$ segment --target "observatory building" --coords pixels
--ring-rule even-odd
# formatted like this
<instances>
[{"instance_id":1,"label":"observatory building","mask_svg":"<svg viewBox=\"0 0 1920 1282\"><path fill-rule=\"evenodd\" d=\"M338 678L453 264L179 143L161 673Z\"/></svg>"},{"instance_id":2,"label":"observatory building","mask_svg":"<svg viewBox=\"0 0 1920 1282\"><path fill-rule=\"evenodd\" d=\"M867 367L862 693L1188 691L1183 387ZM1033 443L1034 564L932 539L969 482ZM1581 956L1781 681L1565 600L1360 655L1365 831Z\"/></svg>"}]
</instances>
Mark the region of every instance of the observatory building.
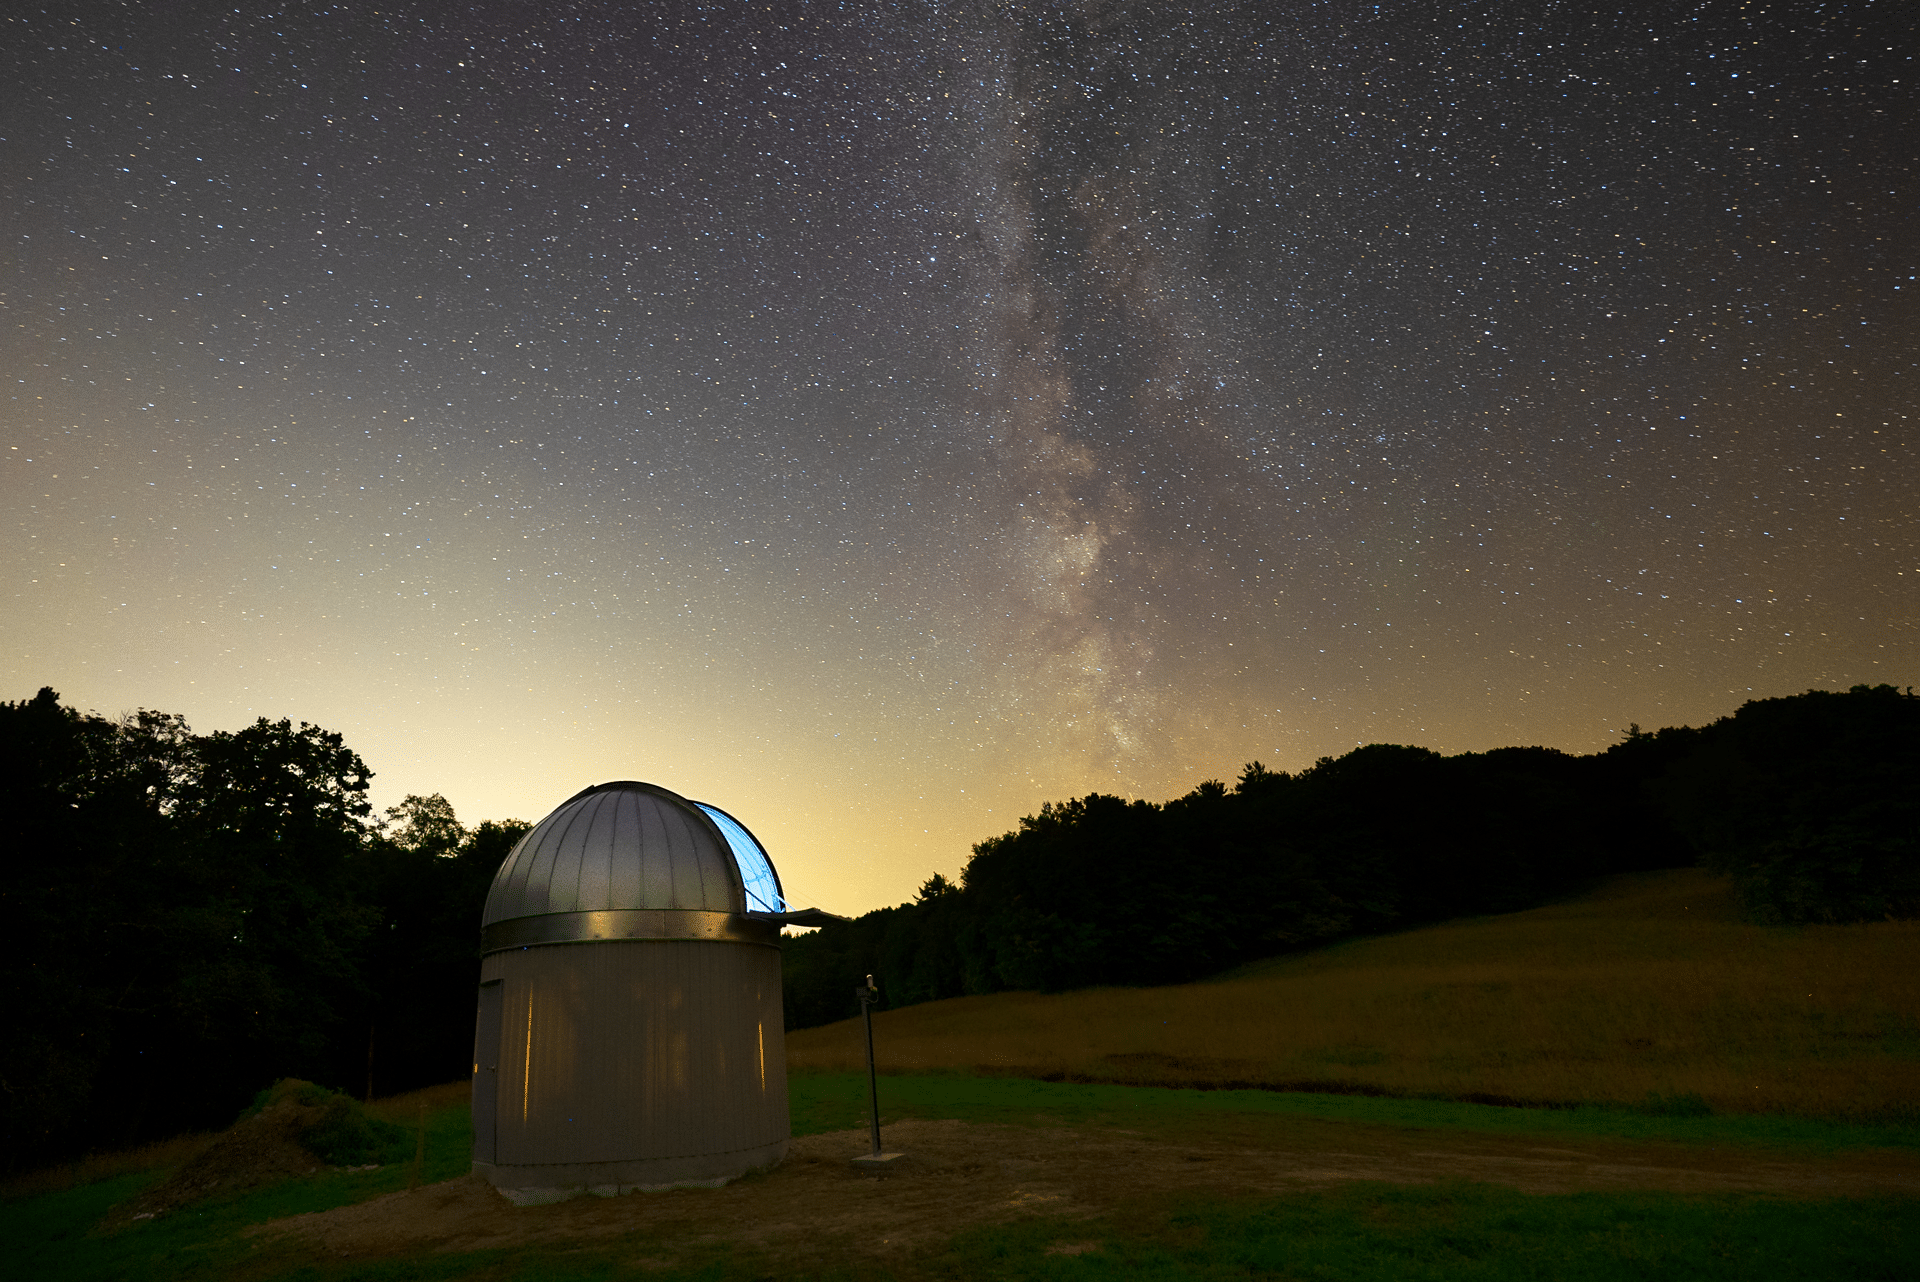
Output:
<instances>
[{"instance_id":1,"label":"observatory building","mask_svg":"<svg viewBox=\"0 0 1920 1282\"><path fill-rule=\"evenodd\" d=\"M640 1188L720 1182L781 1160L790 1140L778 936L783 923L818 924L833 918L816 910L788 913L777 874L757 840L727 813L650 784L622 780L588 788L565 802L520 841L496 874L485 906L473 1084L474 1168L516 1203L550 1201L585 1191L609 1194Z\"/></svg>"}]
</instances>

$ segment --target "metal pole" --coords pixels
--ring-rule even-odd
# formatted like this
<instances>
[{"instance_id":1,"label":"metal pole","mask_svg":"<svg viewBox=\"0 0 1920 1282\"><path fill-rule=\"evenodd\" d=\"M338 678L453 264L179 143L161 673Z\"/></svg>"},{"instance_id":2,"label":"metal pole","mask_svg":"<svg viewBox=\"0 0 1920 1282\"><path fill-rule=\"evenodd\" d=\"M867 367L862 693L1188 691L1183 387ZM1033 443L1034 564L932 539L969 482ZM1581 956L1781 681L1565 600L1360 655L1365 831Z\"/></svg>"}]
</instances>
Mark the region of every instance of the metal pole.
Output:
<instances>
[{"instance_id":1,"label":"metal pole","mask_svg":"<svg viewBox=\"0 0 1920 1282\"><path fill-rule=\"evenodd\" d=\"M877 1157L882 1151L877 1096L877 1081L872 1028L871 1001L877 993L872 976L868 974L866 987L857 991L860 997L865 1025L867 1064L869 1072L871 1134L872 1154Z\"/></svg>"},{"instance_id":2,"label":"metal pole","mask_svg":"<svg viewBox=\"0 0 1920 1282\"><path fill-rule=\"evenodd\" d=\"M423 1097L418 1104L417 1137L416 1148L409 1180L409 1192L418 1188L424 1159L426 1118L426 1105Z\"/></svg>"}]
</instances>

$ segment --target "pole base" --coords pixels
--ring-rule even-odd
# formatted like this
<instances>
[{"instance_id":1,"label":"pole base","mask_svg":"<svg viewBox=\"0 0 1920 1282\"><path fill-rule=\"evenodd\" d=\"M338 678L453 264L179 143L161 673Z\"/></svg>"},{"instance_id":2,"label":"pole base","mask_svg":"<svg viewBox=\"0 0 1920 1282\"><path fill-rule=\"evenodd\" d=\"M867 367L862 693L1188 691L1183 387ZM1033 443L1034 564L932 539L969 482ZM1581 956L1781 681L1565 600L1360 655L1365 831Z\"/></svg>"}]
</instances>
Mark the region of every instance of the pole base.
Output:
<instances>
[{"instance_id":1,"label":"pole base","mask_svg":"<svg viewBox=\"0 0 1920 1282\"><path fill-rule=\"evenodd\" d=\"M908 1155L902 1152L864 1153L851 1159L851 1163L855 1169L869 1173L883 1175L903 1164Z\"/></svg>"}]
</instances>

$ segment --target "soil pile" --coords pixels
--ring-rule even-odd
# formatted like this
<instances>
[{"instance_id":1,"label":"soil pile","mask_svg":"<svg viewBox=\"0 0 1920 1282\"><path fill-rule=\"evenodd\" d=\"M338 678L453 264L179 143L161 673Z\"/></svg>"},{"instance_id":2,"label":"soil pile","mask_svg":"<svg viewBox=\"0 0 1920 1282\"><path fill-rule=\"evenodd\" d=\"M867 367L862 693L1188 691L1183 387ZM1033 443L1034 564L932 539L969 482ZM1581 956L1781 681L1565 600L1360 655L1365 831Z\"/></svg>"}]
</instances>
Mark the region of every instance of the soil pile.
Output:
<instances>
[{"instance_id":1,"label":"soil pile","mask_svg":"<svg viewBox=\"0 0 1920 1282\"><path fill-rule=\"evenodd\" d=\"M101 1227L108 1230L156 1217L218 1193L223 1196L313 1172L330 1163L318 1154L333 1158L371 1157L401 1133L400 1128L363 1116L354 1100L298 1079L284 1079L262 1095L248 1113L159 1184L109 1212Z\"/></svg>"}]
</instances>

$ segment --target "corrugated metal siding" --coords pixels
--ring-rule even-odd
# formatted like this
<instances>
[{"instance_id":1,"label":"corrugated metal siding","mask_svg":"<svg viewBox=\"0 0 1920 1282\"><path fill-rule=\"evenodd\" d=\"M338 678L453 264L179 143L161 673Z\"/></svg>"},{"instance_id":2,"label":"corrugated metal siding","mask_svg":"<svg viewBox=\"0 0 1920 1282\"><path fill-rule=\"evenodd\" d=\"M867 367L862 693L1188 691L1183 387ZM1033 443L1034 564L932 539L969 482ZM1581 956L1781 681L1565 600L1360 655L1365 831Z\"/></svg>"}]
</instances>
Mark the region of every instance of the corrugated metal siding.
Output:
<instances>
[{"instance_id":1,"label":"corrugated metal siding","mask_svg":"<svg viewBox=\"0 0 1920 1282\"><path fill-rule=\"evenodd\" d=\"M483 963L483 979L504 979L496 1148L500 1165L626 1161L731 1152L779 1142L789 1135L780 992L780 954L771 947L697 941L624 941L545 946L494 954Z\"/></svg>"}]
</instances>

